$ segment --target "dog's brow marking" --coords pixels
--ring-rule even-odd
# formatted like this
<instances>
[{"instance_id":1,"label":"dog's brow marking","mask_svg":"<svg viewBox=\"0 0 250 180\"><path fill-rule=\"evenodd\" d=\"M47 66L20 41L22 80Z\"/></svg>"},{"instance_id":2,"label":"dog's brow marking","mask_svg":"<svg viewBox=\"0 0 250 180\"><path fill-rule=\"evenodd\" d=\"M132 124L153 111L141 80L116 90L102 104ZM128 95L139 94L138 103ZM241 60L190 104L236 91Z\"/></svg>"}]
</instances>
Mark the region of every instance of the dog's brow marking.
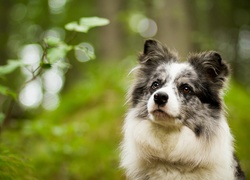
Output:
<instances>
[{"instance_id":1,"label":"dog's brow marking","mask_svg":"<svg viewBox=\"0 0 250 180\"><path fill-rule=\"evenodd\" d=\"M171 83L174 82L174 81L178 74L182 72L183 69L188 68L188 65L185 63L173 63L169 65L166 67L166 69L169 73L171 81L170 81Z\"/></svg>"}]
</instances>

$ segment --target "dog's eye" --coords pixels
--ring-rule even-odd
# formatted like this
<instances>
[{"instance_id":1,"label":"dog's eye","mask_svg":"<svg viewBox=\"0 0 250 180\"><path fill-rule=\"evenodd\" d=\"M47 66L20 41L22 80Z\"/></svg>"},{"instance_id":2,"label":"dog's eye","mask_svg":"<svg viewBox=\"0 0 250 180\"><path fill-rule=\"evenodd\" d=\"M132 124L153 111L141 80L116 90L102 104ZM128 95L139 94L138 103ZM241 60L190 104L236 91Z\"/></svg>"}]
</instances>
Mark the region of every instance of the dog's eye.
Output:
<instances>
[{"instance_id":1,"label":"dog's eye","mask_svg":"<svg viewBox=\"0 0 250 180\"><path fill-rule=\"evenodd\" d=\"M191 89L190 91L189 86L188 88L187 86L183 88L183 92L186 93L186 94L191 92Z\"/></svg>"},{"instance_id":2,"label":"dog's eye","mask_svg":"<svg viewBox=\"0 0 250 180\"><path fill-rule=\"evenodd\" d=\"M160 84L160 83L156 81L152 83L151 88L153 90L155 90L159 88Z\"/></svg>"},{"instance_id":3,"label":"dog's eye","mask_svg":"<svg viewBox=\"0 0 250 180\"><path fill-rule=\"evenodd\" d=\"M181 89L184 94L188 94L192 93L192 91L191 87L187 85L183 85Z\"/></svg>"}]
</instances>

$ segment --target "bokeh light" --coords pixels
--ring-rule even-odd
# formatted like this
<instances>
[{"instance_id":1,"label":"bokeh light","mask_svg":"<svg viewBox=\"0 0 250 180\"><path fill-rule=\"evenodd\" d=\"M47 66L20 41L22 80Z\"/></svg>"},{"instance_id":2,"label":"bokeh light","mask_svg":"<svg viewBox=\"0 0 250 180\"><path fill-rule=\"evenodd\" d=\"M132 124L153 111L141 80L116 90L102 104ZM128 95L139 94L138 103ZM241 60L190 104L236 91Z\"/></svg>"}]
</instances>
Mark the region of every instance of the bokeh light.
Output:
<instances>
[{"instance_id":1,"label":"bokeh light","mask_svg":"<svg viewBox=\"0 0 250 180\"><path fill-rule=\"evenodd\" d=\"M148 38L153 37L157 34L157 30L158 30L156 22L152 19L148 18L142 14L138 13L135 13L130 16L128 21L130 29L133 31L140 34L143 37Z\"/></svg>"},{"instance_id":2,"label":"bokeh light","mask_svg":"<svg viewBox=\"0 0 250 180\"><path fill-rule=\"evenodd\" d=\"M63 12L65 4L66 4L67 0L48 0L49 8L50 8L50 12L53 14L58 14Z\"/></svg>"},{"instance_id":3,"label":"bokeh light","mask_svg":"<svg viewBox=\"0 0 250 180\"><path fill-rule=\"evenodd\" d=\"M41 84L40 80L34 80L26 85L22 90L19 95L19 100L21 104L25 107L32 108L37 108L40 104L42 100L43 95L42 91Z\"/></svg>"},{"instance_id":4,"label":"bokeh light","mask_svg":"<svg viewBox=\"0 0 250 180\"><path fill-rule=\"evenodd\" d=\"M63 85L63 80L64 82L62 74L59 70L52 69L47 71L43 74L43 81L44 87L46 92L54 94L59 93Z\"/></svg>"}]
</instances>

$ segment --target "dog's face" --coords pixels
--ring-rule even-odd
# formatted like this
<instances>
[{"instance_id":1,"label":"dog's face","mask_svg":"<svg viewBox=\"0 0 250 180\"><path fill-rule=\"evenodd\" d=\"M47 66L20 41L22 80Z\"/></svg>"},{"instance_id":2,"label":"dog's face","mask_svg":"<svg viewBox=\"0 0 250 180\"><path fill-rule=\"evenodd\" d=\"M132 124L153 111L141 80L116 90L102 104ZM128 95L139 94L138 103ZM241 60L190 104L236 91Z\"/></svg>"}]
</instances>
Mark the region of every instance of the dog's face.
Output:
<instances>
[{"instance_id":1,"label":"dog's face","mask_svg":"<svg viewBox=\"0 0 250 180\"><path fill-rule=\"evenodd\" d=\"M224 85L229 74L228 66L223 62L219 54L215 52L207 52L193 55L189 57L187 62L178 62L177 56L172 53L158 42L153 40L149 40L145 42L143 53L139 56L139 65L137 69L136 68L137 74L136 80L131 92L131 100L133 108L136 108L138 113L138 117L166 126L175 126L184 125L190 128L199 137L202 133L207 134L212 132L221 114L223 107L221 96Z\"/></svg>"}]
</instances>

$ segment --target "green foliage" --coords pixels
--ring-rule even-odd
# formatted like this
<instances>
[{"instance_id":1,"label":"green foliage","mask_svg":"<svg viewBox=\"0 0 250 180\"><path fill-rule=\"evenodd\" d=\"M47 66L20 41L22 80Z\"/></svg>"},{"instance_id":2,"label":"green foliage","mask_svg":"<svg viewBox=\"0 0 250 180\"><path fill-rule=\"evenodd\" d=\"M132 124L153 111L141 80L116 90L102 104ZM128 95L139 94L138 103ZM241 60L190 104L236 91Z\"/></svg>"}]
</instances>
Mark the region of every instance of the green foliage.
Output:
<instances>
[{"instance_id":1,"label":"green foliage","mask_svg":"<svg viewBox=\"0 0 250 180\"><path fill-rule=\"evenodd\" d=\"M19 60L8 60L8 61L7 65L1 66L0 67L0 77L4 75L12 73L14 70L23 65L23 63Z\"/></svg>"},{"instance_id":2,"label":"green foliage","mask_svg":"<svg viewBox=\"0 0 250 180\"><path fill-rule=\"evenodd\" d=\"M67 43L61 42L57 44L57 46L49 48L47 52L47 56L49 63L53 64L57 62L59 60L61 60L66 57L67 53L71 50L72 50L72 46L65 44Z\"/></svg>"},{"instance_id":3,"label":"green foliage","mask_svg":"<svg viewBox=\"0 0 250 180\"><path fill-rule=\"evenodd\" d=\"M36 179L32 172L32 169L26 160L17 155L14 154L2 147L0 147L0 179L9 180L34 180Z\"/></svg>"},{"instance_id":4,"label":"green foliage","mask_svg":"<svg viewBox=\"0 0 250 180\"><path fill-rule=\"evenodd\" d=\"M83 157L80 155L84 150L79 142L82 138L71 139L71 137L78 134L78 132L82 133L80 128L82 123L74 123L76 124L67 126L63 125L57 125L54 123L48 122L41 120L33 123L24 124L22 131L20 132L24 139L20 137L13 141L19 143L22 141L28 144L29 149L23 148L21 144L18 145L20 149L24 149L27 156L32 157L34 164L38 171L35 173L43 177L51 178L51 170L53 173L58 170L57 168L62 166L61 161L62 155L69 159L77 155L72 155L73 149L79 156L78 158ZM23 84L24 86L41 75L43 70L50 69L55 63L61 68L67 68L71 65L63 61L67 55L72 50L81 50L90 60L95 58L94 52L79 45L71 45L64 41L53 37L49 37L43 40L43 54L41 58L39 66L35 70L31 71L32 78ZM27 166L25 161L20 157L4 151L0 147L0 179L34 179L30 174L30 167ZM91 28L108 24L109 21L102 18L94 17L92 18L81 18L79 28L87 28L86 32ZM0 66L0 78L2 78L6 75L10 74L18 68L24 65L21 60L9 60L7 64L3 66ZM0 93L6 96L10 96L15 99L19 92L14 92L8 87L0 84ZM0 112L0 125L2 125L6 117L4 113ZM71 29L69 25L66 25L66 29L73 31L82 32L75 28ZM8 142L10 137L6 136L5 137L1 134L4 142L6 139ZM61 172L56 172L60 178L55 179L63 179ZM61 136L68 137L68 142L61 138ZM57 142L50 142L52 137ZM38 137L42 141L36 141ZM70 145L65 145L64 142L66 142ZM76 167L71 167L73 171ZM63 163L67 165L67 161ZM30 139L29 135L33 136ZM15 147L17 145L11 144ZM8 108L12 110L12 107ZM78 127L78 130L74 129ZM50 161L48 166L48 161ZM62 173L63 169L61 169ZM70 179L71 174L69 176Z\"/></svg>"},{"instance_id":5,"label":"green foliage","mask_svg":"<svg viewBox=\"0 0 250 180\"><path fill-rule=\"evenodd\" d=\"M70 45L63 41L58 38L52 37L48 37L44 39L45 46L41 64L40 64L42 68L48 68L53 64L62 59L65 58L68 52L74 49L80 50L87 55L90 59L94 59L95 57L94 53L86 48L81 47L83 46L78 45L74 46ZM89 29L94 27L107 25L109 22L109 20L104 18L96 17L91 17L87 18L81 18L79 24L72 22L65 25L65 29L71 31L82 32L87 33ZM24 65L22 61L20 60L8 60L7 64L3 66L0 66L0 77L4 76L4 75L12 73L13 71L23 65ZM6 87L2 86L0 88L0 93L6 95L8 94L8 90ZM49 63L43 63L47 58L48 62ZM78 29L85 29L84 31Z\"/></svg>"},{"instance_id":6,"label":"green foliage","mask_svg":"<svg viewBox=\"0 0 250 180\"><path fill-rule=\"evenodd\" d=\"M16 93L13 91L8 87L4 86L0 84L0 94L7 96L11 96L12 98L16 99Z\"/></svg>"},{"instance_id":7,"label":"green foliage","mask_svg":"<svg viewBox=\"0 0 250 180\"><path fill-rule=\"evenodd\" d=\"M23 63L19 60L8 60L7 64L2 66L0 66L0 78L2 78L6 75L10 74L11 73L15 70L23 65ZM13 91L8 87L0 84L0 94L7 96L10 96L15 99L16 97L16 93Z\"/></svg>"},{"instance_id":8,"label":"green foliage","mask_svg":"<svg viewBox=\"0 0 250 180\"><path fill-rule=\"evenodd\" d=\"M66 42L54 37L48 37L43 40L44 44L44 48L43 55L41 59L40 65L37 69L32 72L32 79L24 83L25 85L35 79L39 76L41 75L42 70L46 70L51 68L53 64L58 63L58 67L63 68L61 69L70 67L70 64L69 64L64 61L63 60L71 50L79 50L83 52L88 58L89 60L95 58L95 56L94 52L85 47L83 47L80 45L70 45ZM108 24L109 22L110 21L104 18L94 17L90 17L88 18L81 18L80 21L80 25L76 25L81 28L85 28L86 29L85 33L91 28L99 26L103 26ZM0 66L0 78L6 75L11 73L16 69L22 66L24 66L24 63L20 60L8 60L7 64L3 66ZM15 99L18 93L17 91L17 93L13 91L8 87L1 84L0 85L0 94L2 94L6 96L10 96ZM81 32L83 32L74 27L74 25L72 29L72 23L70 23L65 26L65 29L72 31ZM37 72L35 71L40 70ZM60 61L60 63L57 62Z\"/></svg>"},{"instance_id":9,"label":"green foliage","mask_svg":"<svg viewBox=\"0 0 250 180\"><path fill-rule=\"evenodd\" d=\"M89 59L94 59L95 57L94 52L90 50L79 45L70 45L66 42L54 37L49 37L44 40L46 44L47 52L46 51L46 56L49 62L45 67L49 68L51 66L48 66L55 63L59 60L61 60L66 57L68 52L72 50L79 50L83 52ZM89 29L94 27L107 25L110 21L104 18L94 17L90 17L88 18L81 18L79 24L75 23L77 22L72 22L65 25L65 29L71 31L73 31L87 33Z\"/></svg>"},{"instance_id":10,"label":"green foliage","mask_svg":"<svg viewBox=\"0 0 250 180\"><path fill-rule=\"evenodd\" d=\"M59 108L52 112L46 112L32 121L27 121L17 129L5 131L2 135L5 143L18 148L16 149L22 149L21 155L29 157L34 168L34 173L41 179L108 179L121 179L122 173L119 169L119 152L117 149L119 145L121 125L124 112L125 92L126 87L124 81L125 66L120 61L119 65L103 64L98 65L91 61L87 66L87 71L84 72L86 78L62 96ZM109 69L109 71L103 71L103 69ZM25 141L25 146L22 145Z\"/></svg>"},{"instance_id":11,"label":"green foliage","mask_svg":"<svg viewBox=\"0 0 250 180\"><path fill-rule=\"evenodd\" d=\"M65 25L65 29L69 30L70 31L75 31L85 33L86 33L90 30L88 29L99 26L103 26L109 24L109 20L105 19L106 18L94 17L90 17L86 18L81 18L79 22L79 24L75 21L69 23Z\"/></svg>"}]
</instances>

